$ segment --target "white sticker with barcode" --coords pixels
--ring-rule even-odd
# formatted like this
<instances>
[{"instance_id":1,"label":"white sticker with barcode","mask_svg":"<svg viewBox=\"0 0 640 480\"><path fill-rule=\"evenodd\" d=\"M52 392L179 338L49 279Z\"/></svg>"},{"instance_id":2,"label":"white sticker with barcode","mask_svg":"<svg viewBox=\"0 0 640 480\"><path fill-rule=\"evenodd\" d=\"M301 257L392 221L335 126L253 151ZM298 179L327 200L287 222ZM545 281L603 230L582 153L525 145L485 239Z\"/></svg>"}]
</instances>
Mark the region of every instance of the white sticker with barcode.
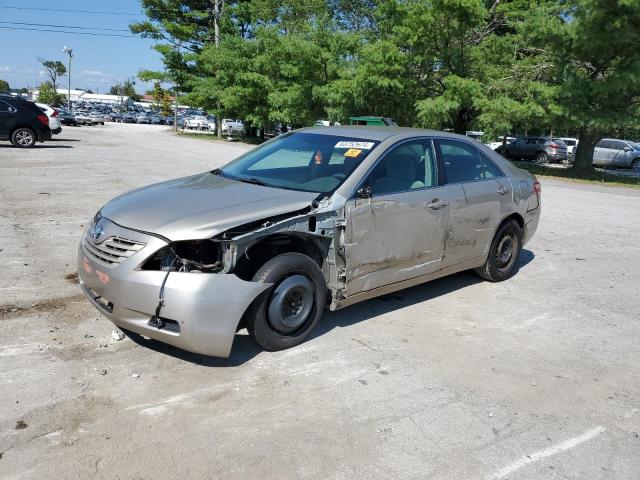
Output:
<instances>
[{"instance_id":1,"label":"white sticker with barcode","mask_svg":"<svg viewBox=\"0 0 640 480\"><path fill-rule=\"evenodd\" d=\"M354 149L358 149L369 150L374 146L375 142L363 142L345 141L341 141L336 144L334 148Z\"/></svg>"}]
</instances>

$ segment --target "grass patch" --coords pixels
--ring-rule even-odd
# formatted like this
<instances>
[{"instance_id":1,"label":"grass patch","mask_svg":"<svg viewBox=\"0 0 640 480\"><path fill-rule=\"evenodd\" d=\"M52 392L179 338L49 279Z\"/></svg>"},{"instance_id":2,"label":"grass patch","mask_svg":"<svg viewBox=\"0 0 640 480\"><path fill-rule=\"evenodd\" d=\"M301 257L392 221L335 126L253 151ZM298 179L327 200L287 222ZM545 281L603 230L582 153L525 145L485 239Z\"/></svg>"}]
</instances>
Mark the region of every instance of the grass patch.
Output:
<instances>
[{"instance_id":1,"label":"grass patch","mask_svg":"<svg viewBox=\"0 0 640 480\"><path fill-rule=\"evenodd\" d=\"M180 132L179 131L179 135L191 138L199 139L216 142L233 143L243 143L257 145L265 142L259 138L255 137L243 136L234 136L232 141L228 140L227 141L227 137L218 138L216 134L200 133L196 133L186 131Z\"/></svg>"},{"instance_id":2,"label":"grass patch","mask_svg":"<svg viewBox=\"0 0 640 480\"><path fill-rule=\"evenodd\" d=\"M527 170L531 173L541 177L556 178L560 178L571 182L603 185L610 186L619 186L640 188L640 178L634 177L617 175L596 170L585 172L577 172L570 168L560 168L546 167L542 165L537 165L530 162L514 161L513 163L520 168Z\"/></svg>"}]
</instances>

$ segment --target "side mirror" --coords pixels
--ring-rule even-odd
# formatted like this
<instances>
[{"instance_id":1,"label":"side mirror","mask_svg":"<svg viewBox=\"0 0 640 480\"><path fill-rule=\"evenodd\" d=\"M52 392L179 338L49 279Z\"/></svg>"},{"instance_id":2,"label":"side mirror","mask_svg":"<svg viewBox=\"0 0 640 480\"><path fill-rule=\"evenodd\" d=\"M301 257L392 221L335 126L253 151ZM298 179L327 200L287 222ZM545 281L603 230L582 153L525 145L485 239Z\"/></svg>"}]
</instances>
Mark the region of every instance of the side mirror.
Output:
<instances>
[{"instance_id":1,"label":"side mirror","mask_svg":"<svg viewBox=\"0 0 640 480\"><path fill-rule=\"evenodd\" d=\"M357 192L358 196L361 198L371 198L372 194L372 188L369 186L365 186L360 188Z\"/></svg>"},{"instance_id":2,"label":"side mirror","mask_svg":"<svg viewBox=\"0 0 640 480\"><path fill-rule=\"evenodd\" d=\"M625 146L623 150L623 151L628 152L630 152L634 150L631 147L627 146Z\"/></svg>"}]
</instances>

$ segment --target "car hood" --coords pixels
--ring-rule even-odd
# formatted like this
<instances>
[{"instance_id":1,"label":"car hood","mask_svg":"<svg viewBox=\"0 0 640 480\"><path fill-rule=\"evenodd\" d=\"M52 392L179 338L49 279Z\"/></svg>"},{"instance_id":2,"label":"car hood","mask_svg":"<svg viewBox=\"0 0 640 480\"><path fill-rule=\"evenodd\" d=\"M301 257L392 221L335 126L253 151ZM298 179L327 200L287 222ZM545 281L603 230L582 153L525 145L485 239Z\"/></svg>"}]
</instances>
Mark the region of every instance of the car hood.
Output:
<instances>
[{"instance_id":1,"label":"car hood","mask_svg":"<svg viewBox=\"0 0 640 480\"><path fill-rule=\"evenodd\" d=\"M123 194L108 202L101 210L103 216L124 227L157 234L173 241L209 238L233 227L270 217L304 209L317 197L317 193L295 191L277 188L265 187L229 179L207 172L202 174L176 179L152 185Z\"/></svg>"}]
</instances>

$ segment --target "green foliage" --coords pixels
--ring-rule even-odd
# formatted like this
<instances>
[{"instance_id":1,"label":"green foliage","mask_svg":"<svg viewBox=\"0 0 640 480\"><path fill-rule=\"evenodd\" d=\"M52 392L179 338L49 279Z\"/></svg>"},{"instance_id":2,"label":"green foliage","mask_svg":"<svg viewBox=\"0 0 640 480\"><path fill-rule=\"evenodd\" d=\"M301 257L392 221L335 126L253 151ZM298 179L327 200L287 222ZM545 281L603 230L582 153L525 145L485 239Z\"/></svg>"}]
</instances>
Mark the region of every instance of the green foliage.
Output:
<instances>
[{"instance_id":1,"label":"green foliage","mask_svg":"<svg viewBox=\"0 0 640 480\"><path fill-rule=\"evenodd\" d=\"M67 70L65 66L61 61L53 60L45 60L40 58L39 60L41 63L47 76L49 77L53 91L58 87L57 83L58 77L66 75Z\"/></svg>"},{"instance_id":2,"label":"green foliage","mask_svg":"<svg viewBox=\"0 0 640 480\"><path fill-rule=\"evenodd\" d=\"M154 87L151 93L154 101L153 104L153 108L160 112L162 116L167 116L171 115L172 111L170 97L169 93L164 89L161 86L160 82L155 82Z\"/></svg>"},{"instance_id":3,"label":"green foliage","mask_svg":"<svg viewBox=\"0 0 640 480\"><path fill-rule=\"evenodd\" d=\"M57 107L65 105L67 101L66 96L57 93L52 87L50 83L46 82L40 85L38 91L38 96L37 100L38 102L47 104L51 106Z\"/></svg>"},{"instance_id":4,"label":"green foliage","mask_svg":"<svg viewBox=\"0 0 640 480\"><path fill-rule=\"evenodd\" d=\"M0 79L0 92L8 92L10 89L9 83L6 81L2 79Z\"/></svg>"},{"instance_id":5,"label":"green foliage","mask_svg":"<svg viewBox=\"0 0 640 480\"><path fill-rule=\"evenodd\" d=\"M221 117L243 118L255 127L264 127L276 121L295 126L309 125L319 117L346 123L349 116L364 114L390 116L403 125L455 130L484 130L489 138L509 133L550 134L557 130L579 132L587 147L598 139L598 132L634 128L640 94L640 4L635 0L394 0L227 0L218 18L213 8L214 0L141 0L148 20L131 25L132 32L157 40L156 50L164 57L164 72L140 72L140 78L172 83L187 95L184 101L203 107ZM216 20L222 36L219 46L215 42Z\"/></svg>"},{"instance_id":6,"label":"green foliage","mask_svg":"<svg viewBox=\"0 0 640 480\"><path fill-rule=\"evenodd\" d=\"M130 98L134 101L139 101L141 97L135 90L135 79L129 78L123 82L115 85L111 86L108 93L112 95L125 96Z\"/></svg>"}]
</instances>

